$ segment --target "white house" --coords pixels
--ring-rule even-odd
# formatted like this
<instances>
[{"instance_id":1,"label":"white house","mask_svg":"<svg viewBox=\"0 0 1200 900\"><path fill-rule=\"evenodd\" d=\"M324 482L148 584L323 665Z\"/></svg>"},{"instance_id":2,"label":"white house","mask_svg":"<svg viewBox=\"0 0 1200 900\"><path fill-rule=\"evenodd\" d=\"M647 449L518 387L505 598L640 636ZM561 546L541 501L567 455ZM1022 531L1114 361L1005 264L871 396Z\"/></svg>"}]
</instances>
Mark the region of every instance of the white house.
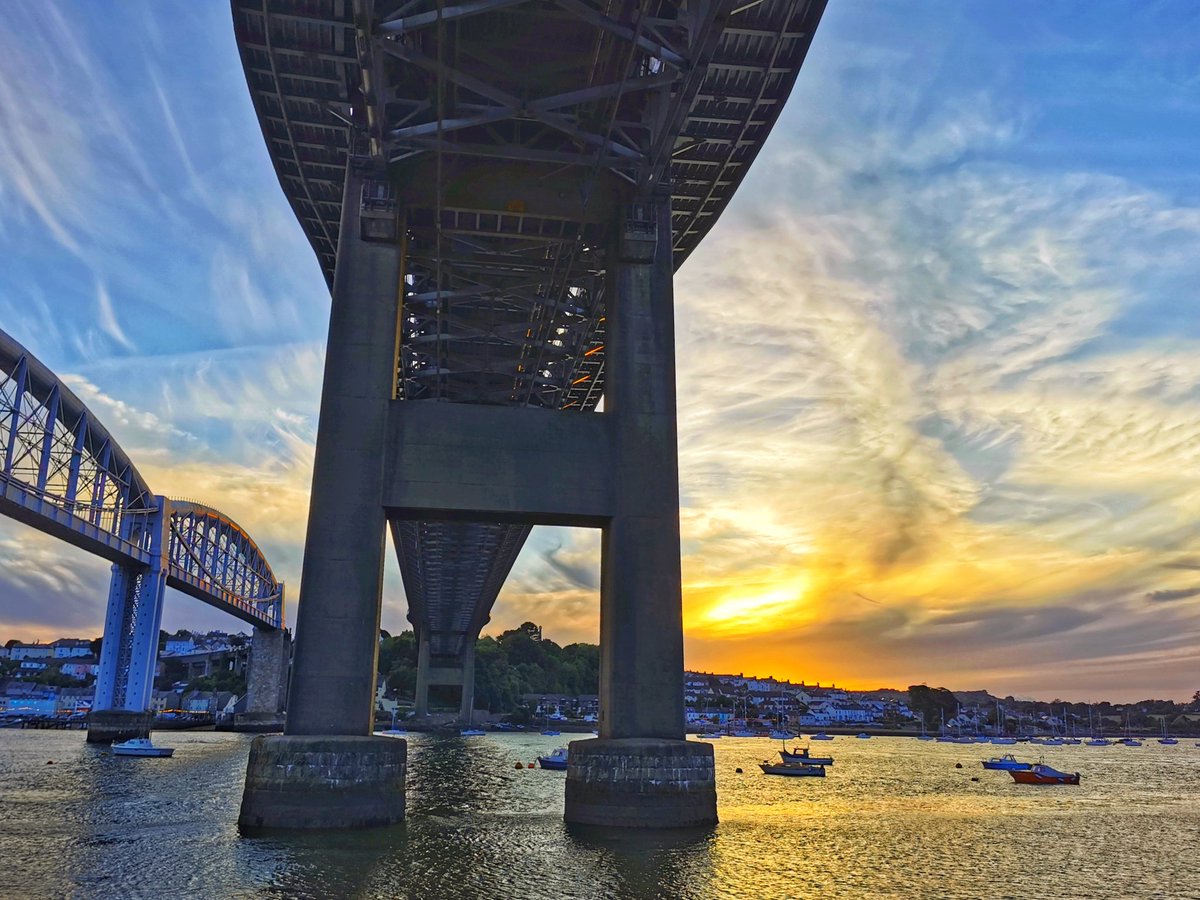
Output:
<instances>
[{"instance_id":1,"label":"white house","mask_svg":"<svg viewBox=\"0 0 1200 900\"><path fill-rule=\"evenodd\" d=\"M9 657L14 660L39 659L46 659L51 658L53 654L53 650L51 646L37 643L31 644L18 643L13 645L10 649Z\"/></svg>"},{"instance_id":2,"label":"white house","mask_svg":"<svg viewBox=\"0 0 1200 900\"><path fill-rule=\"evenodd\" d=\"M91 642L85 639L65 638L54 641L50 645L53 649L53 657L57 659L87 657L92 656Z\"/></svg>"}]
</instances>

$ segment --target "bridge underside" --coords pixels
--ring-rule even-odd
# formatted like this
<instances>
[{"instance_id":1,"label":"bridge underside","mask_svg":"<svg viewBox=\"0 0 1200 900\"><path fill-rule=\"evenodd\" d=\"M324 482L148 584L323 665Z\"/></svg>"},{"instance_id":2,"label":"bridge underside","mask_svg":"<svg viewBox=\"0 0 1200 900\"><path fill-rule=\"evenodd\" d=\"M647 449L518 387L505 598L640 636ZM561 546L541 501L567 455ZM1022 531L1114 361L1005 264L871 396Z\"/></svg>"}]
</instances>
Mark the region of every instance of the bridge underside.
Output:
<instances>
[{"instance_id":1,"label":"bridge underside","mask_svg":"<svg viewBox=\"0 0 1200 900\"><path fill-rule=\"evenodd\" d=\"M234 21L249 86L278 175L332 285L341 226L346 163L351 151L372 162L377 176L366 184L365 215L399 213L405 280L394 397L593 412L605 392L605 256L618 208L658 183L670 189L675 267L699 244L740 183L791 90L825 3L806 0L590 3L582 0L493 0L477 3L233 0ZM458 655L483 623L529 529L514 524L396 521L392 528L414 624L438 656Z\"/></svg>"}]
</instances>

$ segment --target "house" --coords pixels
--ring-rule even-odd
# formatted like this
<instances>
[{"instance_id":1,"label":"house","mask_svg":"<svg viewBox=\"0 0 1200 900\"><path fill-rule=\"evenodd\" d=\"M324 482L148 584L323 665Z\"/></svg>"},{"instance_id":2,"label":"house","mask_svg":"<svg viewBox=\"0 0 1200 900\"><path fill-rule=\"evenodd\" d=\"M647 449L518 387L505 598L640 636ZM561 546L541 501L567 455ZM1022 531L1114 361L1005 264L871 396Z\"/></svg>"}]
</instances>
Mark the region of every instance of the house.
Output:
<instances>
[{"instance_id":1,"label":"house","mask_svg":"<svg viewBox=\"0 0 1200 900\"><path fill-rule=\"evenodd\" d=\"M99 666L97 659L93 658L75 658L61 664L60 669L63 675L81 680L97 674Z\"/></svg>"},{"instance_id":2,"label":"house","mask_svg":"<svg viewBox=\"0 0 1200 900\"><path fill-rule=\"evenodd\" d=\"M39 659L23 659L20 664L19 668L22 674L32 674L49 668L47 663Z\"/></svg>"},{"instance_id":3,"label":"house","mask_svg":"<svg viewBox=\"0 0 1200 900\"><path fill-rule=\"evenodd\" d=\"M50 645L55 659L83 658L92 656L91 642L85 639L65 638L54 641Z\"/></svg>"},{"instance_id":4,"label":"house","mask_svg":"<svg viewBox=\"0 0 1200 900\"><path fill-rule=\"evenodd\" d=\"M48 659L53 657L53 650L51 646L38 643L29 644L21 643L16 643L11 646L8 657L14 660L39 659Z\"/></svg>"},{"instance_id":5,"label":"house","mask_svg":"<svg viewBox=\"0 0 1200 900\"><path fill-rule=\"evenodd\" d=\"M93 705L94 693L94 688L61 688L58 692L55 715L62 716L78 715L89 713Z\"/></svg>"},{"instance_id":6,"label":"house","mask_svg":"<svg viewBox=\"0 0 1200 900\"><path fill-rule=\"evenodd\" d=\"M195 653L199 649L194 639L190 636L185 638L178 638L176 637L168 638L160 655L169 656L185 655Z\"/></svg>"}]
</instances>

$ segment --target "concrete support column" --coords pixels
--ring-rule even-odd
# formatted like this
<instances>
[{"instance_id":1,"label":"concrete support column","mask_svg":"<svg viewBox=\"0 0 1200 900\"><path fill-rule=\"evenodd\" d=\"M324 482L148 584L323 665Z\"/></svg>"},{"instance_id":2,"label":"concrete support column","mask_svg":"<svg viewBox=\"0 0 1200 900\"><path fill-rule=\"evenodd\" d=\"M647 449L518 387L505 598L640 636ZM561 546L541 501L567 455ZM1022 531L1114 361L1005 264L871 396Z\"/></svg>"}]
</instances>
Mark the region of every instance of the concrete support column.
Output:
<instances>
[{"instance_id":1,"label":"concrete support column","mask_svg":"<svg viewBox=\"0 0 1200 900\"><path fill-rule=\"evenodd\" d=\"M671 227L669 198L656 198L628 209L608 275L605 415L613 419L615 514L603 534L601 572L601 636L600 737L682 739L684 735L682 624Z\"/></svg>"},{"instance_id":2,"label":"concrete support column","mask_svg":"<svg viewBox=\"0 0 1200 900\"><path fill-rule=\"evenodd\" d=\"M291 655L291 641L289 633L284 629L266 629L254 628L247 677L247 698L246 711L235 717L234 730L259 732L283 730Z\"/></svg>"},{"instance_id":3,"label":"concrete support column","mask_svg":"<svg viewBox=\"0 0 1200 900\"><path fill-rule=\"evenodd\" d=\"M362 216L364 176L351 158L346 173L306 543L298 608L289 706L284 736L260 736L252 745L239 821L242 830L363 827L392 824L404 818L406 745L399 739L372 736L384 554L383 461L388 409L395 377L395 342L403 263L394 212L388 218ZM363 240L365 224L373 240Z\"/></svg>"},{"instance_id":4,"label":"concrete support column","mask_svg":"<svg viewBox=\"0 0 1200 900\"><path fill-rule=\"evenodd\" d=\"M462 688L460 708L460 718L462 722L469 723L473 720L474 704L474 659L475 655L474 640L470 638L464 648L461 664L461 684Z\"/></svg>"},{"instance_id":5,"label":"concrete support column","mask_svg":"<svg viewBox=\"0 0 1200 900\"><path fill-rule=\"evenodd\" d=\"M606 300L608 321L605 410L612 427L614 508L602 538L600 738L570 743L564 818L570 823L636 827L708 826L717 822L713 747L684 741L683 652L673 302L672 224L669 196L659 195L628 208L609 258Z\"/></svg>"},{"instance_id":6,"label":"concrete support column","mask_svg":"<svg viewBox=\"0 0 1200 900\"><path fill-rule=\"evenodd\" d=\"M422 633L418 638L418 657L417 676L414 701L414 713L416 717L423 718L429 716L428 696L429 698L430 654L428 637Z\"/></svg>"},{"instance_id":7,"label":"concrete support column","mask_svg":"<svg viewBox=\"0 0 1200 900\"><path fill-rule=\"evenodd\" d=\"M285 733L315 735L368 735L372 731L386 519L381 503L385 430L395 374L395 337L401 276L401 253L399 243L365 241L360 238L360 212L363 175L348 168L335 272L309 516L296 625L291 700Z\"/></svg>"}]
</instances>

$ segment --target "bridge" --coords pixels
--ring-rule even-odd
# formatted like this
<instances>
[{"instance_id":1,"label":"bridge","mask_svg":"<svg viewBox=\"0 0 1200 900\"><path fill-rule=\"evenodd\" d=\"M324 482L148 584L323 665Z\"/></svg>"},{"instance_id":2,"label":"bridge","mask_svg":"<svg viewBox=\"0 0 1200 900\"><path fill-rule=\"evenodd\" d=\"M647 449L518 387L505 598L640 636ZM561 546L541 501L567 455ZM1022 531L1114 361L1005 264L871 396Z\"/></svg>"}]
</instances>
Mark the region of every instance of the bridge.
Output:
<instances>
[{"instance_id":1,"label":"bridge","mask_svg":"<svg viewBox=\"0 0 1200 900\"><path fill-rule=\"evenodd\" d=\"M112 562L113 566L89 740L104 740L147 733L165 588L172 587L253 625L260 658L283 647L280 637L264 636L282 629L284 589L251 536L233 520L208 506L154 495L129 458L97 418L59 378L10 336L0 331L0 513ZM273 707L279 691L264 690L259 700Z\"/></svg>"},{"instance_id":2,"label":"bridge","mask_svg":"<svg viewBox=\"0 0 1200 900\"><path fill-rule=\"evenodd\" d=\"M247 82L274 169L325 274L332 304L287 734L252 751L241 819L243 828L380 824L403 816L403 742L370 743L385 529L392 533L419 647L417 711L425 714L430 684L461 684L461 714L472 712L473 644L533 524L546 523L602 528L600 739L572 744L565 813L569 821L673 825L716 821L711 750L683 742L682 657L672 278L725 209L783 109L824 10L821 0L231 0L234 28ZM347 768L335 777L303 765L313 752L335 752ZM286 783L270 776L282 766L292 773Z\"/></svg>"}]
</instances>

